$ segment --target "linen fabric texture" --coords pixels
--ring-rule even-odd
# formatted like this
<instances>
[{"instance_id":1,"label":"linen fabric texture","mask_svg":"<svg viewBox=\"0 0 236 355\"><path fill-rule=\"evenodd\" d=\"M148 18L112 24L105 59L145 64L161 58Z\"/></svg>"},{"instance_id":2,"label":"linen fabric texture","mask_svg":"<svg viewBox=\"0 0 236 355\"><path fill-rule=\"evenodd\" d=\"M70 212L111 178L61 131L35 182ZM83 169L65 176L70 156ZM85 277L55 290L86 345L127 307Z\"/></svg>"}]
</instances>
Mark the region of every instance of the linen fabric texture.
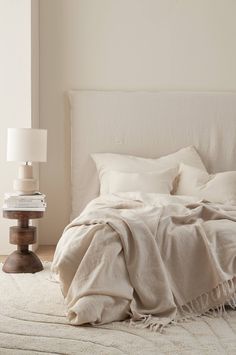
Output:
<instances>
[{"instance_id":1,"label":"linen fabric texture","mask_svg":"<svg viewBox=\"0 0 236 355\"><path fill-rule=\"evenodd\" d=\"M225 203L236 203L236 171L228 171L215 174L208 174L207 171L183 164L181 164L180 167L177 189L175 193L178 195L187 195L196 196L200 197L212 202Z\"/></svg>"},{"instance_id":2,"label":"linen fabric texture","mask_svg":"<svg viewBox=\"0 0 236 355\"><path fill-rule=\"evenodd\" d=\"M69 322L78 325L89 323L95 325L116 321L125 320L138 327L147 327L154 330L161 330L168 324L209 313L213 308L223 312L225 303L236 306L236 207L203 202L193 197L186 197L139 193L126 193L122 194L101 196L90 203L81 215L66 228L57 246L51 270L59 276L62 291L66 302Z\"/></svg>"},{"instance_id":3,"label":"linen fabric texture","mask_svg":"<svg viewBox=\"0 0 236 355\"><path fill-rule=\"evenodd\" d=\"M96 165L99 177L100 183L100 194L105 194L109 193L110 187L110 171L118 171L124 173L135 173L160 172L167 169L173 168L177 168L180 163L184 163L197 168L201 169L206 170L204 165L199 155L196 150L193 146L188 146L190 147L183 148L176 152L160 158L156 159L152 159L133 156L121 154L103 153L96 153L91 155Z\"/></svg>"},{"instance_id":4,"label":"linen fabric texture","mask_svg":"<svg viewBox=\"0 0 236 355\"><path fill-rule=\"evenodd\" d=\"M155 193L159 193L170 194L173 189L173 185L176 177L178 173L178 168L173 168L165 170L158 172L149 172L131 173L127 173L116 171L111 170L107 171L106 176L106 180L108 185L109 193L126 192L132 192L137 191Z\"/></svg>"}]
</instances>

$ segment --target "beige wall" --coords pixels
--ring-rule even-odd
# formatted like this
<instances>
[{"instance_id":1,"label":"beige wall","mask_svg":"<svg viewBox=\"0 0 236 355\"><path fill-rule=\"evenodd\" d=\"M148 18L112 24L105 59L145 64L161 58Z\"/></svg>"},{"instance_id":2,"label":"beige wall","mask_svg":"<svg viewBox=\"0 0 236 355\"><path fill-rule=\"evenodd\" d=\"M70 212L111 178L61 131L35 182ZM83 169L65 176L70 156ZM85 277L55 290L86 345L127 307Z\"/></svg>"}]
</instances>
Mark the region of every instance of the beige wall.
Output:
<instances>
[{"instance_id":1,"label":"beige wall","mask_svg":"<svg viewBox=\"0 0 236 355\"><path fill-rule=\"evenodd\" d=\"M235 19L236 1L232 0L40 0L40 125L48 129L49 145L49 157L48 164L40 167L41 183L41 190L47 194L48 205L47 216L41 221L41 243L51 244L56 242L69 219L70 207L69 168L69 153L68 132L69 126L68 105L64 94L70 89L102 89L111 90L115 89L170 90L236 90L236 23Z\"/></svg>"},{"instance_id":2,"label":"beige wall","mask_svg":"<svg viewBox=\"0 0 236 355\"><path fill-rule=\"evenodd\" d=\"M31 123L31 30L31 9L30 0L0 0L0 73L0 182L0 206L2 206L4 192L12 191L12 183L17 173L17 163L6 162L6 133L8 127L30 127ZM8 243L9 233L8 228L13 222L2 218L2 214L0 214L0 254L6 254L16 248Z\"/></svg>"}]
</instances>

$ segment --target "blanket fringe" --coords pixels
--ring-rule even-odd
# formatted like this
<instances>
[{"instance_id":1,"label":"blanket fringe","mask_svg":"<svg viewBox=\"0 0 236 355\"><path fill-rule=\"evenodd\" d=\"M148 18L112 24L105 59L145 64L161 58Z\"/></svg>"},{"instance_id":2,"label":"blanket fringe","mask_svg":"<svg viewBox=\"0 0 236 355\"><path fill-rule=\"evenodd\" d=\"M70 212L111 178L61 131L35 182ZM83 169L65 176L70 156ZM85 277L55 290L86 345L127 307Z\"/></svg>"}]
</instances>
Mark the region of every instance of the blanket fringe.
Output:
<instances>
[{"instance_id":1,"label":"blanket fringe","mask_svg":"<svg viewBox=\"0 0 236 355\"><path fill-rule=\"evenodd\" d=\"M195 320L199 317L207 316L212 318L219 317L228 317L229 313L227 312L227 308L236 309L236 277L232 278L232 279L225 281L220 284L215 288L208 293L204 293L199 296L195 299L188 302L184 305L178 306L175 318L162 317L158 317L154 315L143 315L136 312L132 314L132 318L128 321L130 326L132 326L143 329L146 328L150 329L151 331L158 332L162 333L166 328L172 324L176 324L190 320Z\"/></svg>"}]
</instances>

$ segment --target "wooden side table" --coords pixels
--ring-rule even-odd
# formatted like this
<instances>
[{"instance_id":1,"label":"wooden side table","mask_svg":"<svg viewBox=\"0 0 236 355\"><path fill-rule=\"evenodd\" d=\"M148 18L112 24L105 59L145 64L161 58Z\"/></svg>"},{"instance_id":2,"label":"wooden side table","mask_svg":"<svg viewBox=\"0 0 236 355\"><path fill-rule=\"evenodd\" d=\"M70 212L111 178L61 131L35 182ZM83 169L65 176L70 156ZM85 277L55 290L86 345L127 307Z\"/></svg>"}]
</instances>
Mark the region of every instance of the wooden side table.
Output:
<instances>
[{"instance_id":1,"label":"wooden side table","mask_svg":"<svg viewBox=\"0 0 236 355\"><path fill-rule=\"evenodd\" d=\"M36 227L32 226L29 226L29 219L37 219L43 217L43 211L15 211L3 210L3 217L10 219L18 219L18 225L10 227L10 231L9 240L11 244L17 245L17 250L8 256L3 266L3 271L7 273L34 273L43 270L43 266L40 260L36 254L29 250L29 245L36 243Z\"/></svg>"}]
</instances>

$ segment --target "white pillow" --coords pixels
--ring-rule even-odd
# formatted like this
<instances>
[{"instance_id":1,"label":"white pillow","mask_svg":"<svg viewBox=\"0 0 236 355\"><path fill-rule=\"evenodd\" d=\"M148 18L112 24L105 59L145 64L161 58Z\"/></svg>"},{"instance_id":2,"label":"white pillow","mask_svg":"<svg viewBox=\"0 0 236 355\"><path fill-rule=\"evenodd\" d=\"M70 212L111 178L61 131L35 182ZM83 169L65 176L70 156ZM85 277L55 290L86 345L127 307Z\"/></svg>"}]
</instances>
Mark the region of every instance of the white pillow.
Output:
<instances>
[{"instance_id":1,"label":"white pillow","mask_svg":"<svg viewBox=\"0 0 236 355\"><path fill-rule=\"evenodd\" d=\"M202 162L200 157L197 152L193 146L189 146L169 155L156 159L143 158L139 157L120 154L102 153L90 154L95 161L100 181L100 193L102 194L109 193L109 188L108 173L110 170L124 172L135 173L154 172L158 172L162 171L166 169L173 168L177 167L181 162L201 169L206 170Z\"/></svg>"},{"instance_id":2,"label":"white pillow","mask_svg":"<svg viewBox=\"0 0 236 355\"><path fill-rule=\"evenodd\" d=\"M178 168L170 168L172 169L165 170L161 172L155 172L133 173L126 173L114 171L109 171L107 174L107 180L109 187L109 193L126 192L133 192L137 191L140 192L157 193L170 194L173 188L173 183L178 173Z\"/></svg>"},{"instance_id":3,"label":"white pillow","mask_svg":"<svg viewBox=\"0 0 236 355\"><path fill-rule=\"evenodd\" d=\"M212 202L218 202L220 203L231 202L231 203L236 201L236 171L228 171L210 175L205 171L183 164L180 164L180 172L178 186L176 192L177 195L186 195L197 196L205 199Z\"/></svg>"}]
</instances>

